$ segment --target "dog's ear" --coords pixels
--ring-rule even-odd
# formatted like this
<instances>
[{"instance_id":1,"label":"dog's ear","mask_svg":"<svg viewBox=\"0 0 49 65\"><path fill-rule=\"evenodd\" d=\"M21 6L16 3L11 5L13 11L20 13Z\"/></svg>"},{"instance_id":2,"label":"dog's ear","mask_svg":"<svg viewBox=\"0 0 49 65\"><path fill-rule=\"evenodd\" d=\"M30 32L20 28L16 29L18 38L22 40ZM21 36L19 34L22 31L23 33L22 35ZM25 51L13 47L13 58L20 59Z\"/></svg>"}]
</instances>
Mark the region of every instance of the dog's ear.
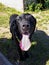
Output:
<instances>
[{"instance_id":1,"label":"dog's ear","mask_svg":"<svg viewBox=\"0 0 49 65\"><path fill-rule=\"evenodd\" d=\"M17 27L16 23L16 19L18 15L16 14L12 14L10 17L10 23L9 21L10 25L10 31L12 34L13 30L14 32Z\"/></svg>"},{"instance_id":2,"label":"dog's ear","mask_svg":"<svg viewBox=\"0 0 49 65\"><path fill-rule=\"evenodd\" d=\"M32 37L33 32L34 33L36 25L36 21L35 16L34 18L31 14L29 18L30 19L30 23L31 27L30 26L30 31L31 35L30 33L30 40Z\"/></svg>"},{"instance_id":3,"label":"dog's ear","mask_svg":"<svg viewBox=\"0 0 49 65\"><path fill-rule=\"evenodd\" d=\"M17 35L20 39L20 35L18 27L18 18L17 20L18 15L16 14L14 14L10 16L10 32L16 37Z\"/></svg>"},{"instance_id":4,"label":"dog's ear","mask_svg":"<svg viewBox=\"0 0 49 65\"><path fill-rule=\"evenodd\" d=\"M36 25L36 21L35 16L34 18L31 14L30 18L30 22L31 28L31 33L33 34L35 30Z\"/></svg>"}]
</instances>

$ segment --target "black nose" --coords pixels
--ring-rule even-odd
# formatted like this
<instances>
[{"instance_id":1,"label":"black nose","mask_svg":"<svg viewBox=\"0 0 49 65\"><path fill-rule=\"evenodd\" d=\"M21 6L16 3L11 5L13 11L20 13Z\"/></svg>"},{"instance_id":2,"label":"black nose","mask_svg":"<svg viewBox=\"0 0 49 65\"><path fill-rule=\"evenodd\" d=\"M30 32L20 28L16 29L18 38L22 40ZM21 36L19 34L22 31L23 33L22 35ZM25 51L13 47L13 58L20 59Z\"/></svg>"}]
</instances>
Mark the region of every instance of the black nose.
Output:
<instances>
[{"instance_id":1,"label":"black nose","mask_svg":"<svg viewBox=\"0 0 49 65\"><path fill-rule=\"evenodd\" d=\"M23 27L23 29L28 28L31 26L28 24L24 24Z\"/></svg>"}]
</instances>

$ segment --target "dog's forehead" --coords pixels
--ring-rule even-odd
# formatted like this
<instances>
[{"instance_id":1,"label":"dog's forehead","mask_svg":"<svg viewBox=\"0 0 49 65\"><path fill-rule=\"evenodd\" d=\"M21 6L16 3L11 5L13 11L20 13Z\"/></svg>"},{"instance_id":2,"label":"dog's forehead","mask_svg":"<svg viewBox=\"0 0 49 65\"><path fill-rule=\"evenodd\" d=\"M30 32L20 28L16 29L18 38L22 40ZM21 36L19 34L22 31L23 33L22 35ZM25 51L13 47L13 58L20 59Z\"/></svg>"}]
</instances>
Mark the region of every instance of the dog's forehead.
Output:
<instances>
[{"instance_id":1,"label":"dog's forehead","mask_svg":"<svg viewBox=\"0 0 49 65\"><path fill-rule=\"evenodd\" d=\"M29 14L23 14L19 16L22 18L27 19L31 17L31 15Z\"/></svg>"},{"instance_id":2,"label":"dog's forehead","mask_svg":"<svg viewBox=\"0 0 49 65\"><path fill-rule=\"evenodd\" d=\"M22 14L18 16L17 15L17 19L27 19L31 18L32 15L27 13L26 14Z\"/></svg>"},{"instance_id":3,"label":"dog's forehead","mask_svg":"<svg viewBox=\"0 0 49 65\"><path fill-rule=\"evenodd\" d=\"M29 18L21 16L18 16L17 18L18 22L24 22L22 23L26 22L29 22Z\"/></svg>"}]
</instances>

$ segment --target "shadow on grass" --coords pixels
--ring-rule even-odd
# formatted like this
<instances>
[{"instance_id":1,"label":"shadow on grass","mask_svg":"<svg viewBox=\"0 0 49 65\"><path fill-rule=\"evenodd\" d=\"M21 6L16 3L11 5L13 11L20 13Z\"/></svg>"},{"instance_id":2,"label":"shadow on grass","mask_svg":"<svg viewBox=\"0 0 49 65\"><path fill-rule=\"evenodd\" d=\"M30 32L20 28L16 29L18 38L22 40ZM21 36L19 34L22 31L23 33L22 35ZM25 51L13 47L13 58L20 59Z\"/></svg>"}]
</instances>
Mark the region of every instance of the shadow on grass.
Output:
<instances>
[{"instance_id":1,"label":"shadow on grass","mask_svg":"<svg viewBox=\"0 0 49 65\"><path fill-rule=\"evenodd\" d=\"M25 65L46 65L46 62L49 60L49 36L44 31L41 31L41 30L37 30L37 32L36 33L34 33L34 35L32 36L32 41L34 41L31 43L36 42L36 44L32 44L32 47L30 48L29 52L32 52L30 53L30 58L27 59L25 62L26 64ZM11 39L6 39L6 38L0 38L0 50L9 60L13 62L16 61L17 55L16 56L17 52L16 52L16 44L12 43ZM47 65L49 65L48 63ZM23 65L24 65L24 64Z\"/></svg>"}]
</instances>

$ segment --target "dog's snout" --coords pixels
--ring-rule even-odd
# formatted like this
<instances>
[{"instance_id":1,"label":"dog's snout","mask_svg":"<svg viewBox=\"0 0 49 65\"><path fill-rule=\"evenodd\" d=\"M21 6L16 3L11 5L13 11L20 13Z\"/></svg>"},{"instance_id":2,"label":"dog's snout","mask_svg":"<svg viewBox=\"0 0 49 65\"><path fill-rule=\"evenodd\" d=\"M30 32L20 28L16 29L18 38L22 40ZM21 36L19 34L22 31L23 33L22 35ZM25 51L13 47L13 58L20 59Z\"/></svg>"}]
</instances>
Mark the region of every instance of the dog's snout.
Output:
<instances>
[{"instance_id":1,"label":"dog's snout","mask_svg":"<svg viewBox=\"0 0 49 65\"><path fill-rule=\"evenodd\" d=\"M30 29L30 25L28 24L26 24L22 26L23 32L24 34L28 34Z\"/></svg>"}]
</instances>

